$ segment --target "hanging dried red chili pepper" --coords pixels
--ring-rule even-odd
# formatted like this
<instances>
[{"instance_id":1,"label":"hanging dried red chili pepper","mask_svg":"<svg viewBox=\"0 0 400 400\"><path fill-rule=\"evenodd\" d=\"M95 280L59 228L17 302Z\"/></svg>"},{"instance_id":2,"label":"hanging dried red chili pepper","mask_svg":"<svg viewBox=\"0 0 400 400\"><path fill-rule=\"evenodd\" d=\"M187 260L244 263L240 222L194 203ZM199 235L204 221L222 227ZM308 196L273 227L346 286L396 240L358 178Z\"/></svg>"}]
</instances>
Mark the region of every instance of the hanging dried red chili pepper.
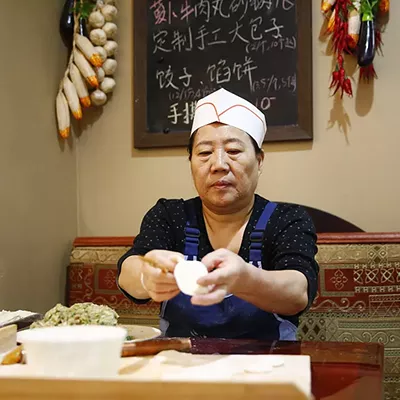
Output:
<instances>
[{"instance_id":1,"label":"hanging dried red chili pepper","mask_svg":"<svg viewBox=\"0 0 400 400\"><path fill-rule=\"evenodd\" d=\"M349 14L349 7L351 4L351 0L331 0L329 1L323 1L321 7L322 12L327 15L328 11L331 10L327 29L327 33L332 33L333 37L332 43L334 52L336 57L336 65L334 70L332 73L332 79L330 89L333 89L333 95L337 93L340 88L341 90L341 98L345 92L350 96L352 96L351 80L347 77L344 65L344 53L351 53L354 48L353 44L354 40L349 34L349 24L348 20Z\"/></svg>"},{"instance_id":2,"label":"hanging dried red chili pepper","mask_svg":"<svg viewBox=\"0 0 400 400\"><path fill-rule=\"evenodd\" d=\"M332 34L332 41L334 54L336 61L332 76L330 87L334 94L341 90L341 97L345 93L352 97L352 86L350 78L347 76L344 64L344 54L351 54L357 57L357 62L360 68L360 79L368 81L377 77L373 62L375 57L376 52L381 51L382 41L382 36L381 17L385 17L389 11L390 5L390 0L323 0L321 4L321 10L328 20L326 34Z\"/></svg>"},{"instance_id":3,"label":"hanging dried red chili pepper","mask_svg":"<svg viewBox=\"0 0 400 400\"><path fill-rule=\"evenodd\" d=\"M390 0L380 0L379 3L379 11L382 13L388 13L390 8Z\"/></svg>"}]
</instances>

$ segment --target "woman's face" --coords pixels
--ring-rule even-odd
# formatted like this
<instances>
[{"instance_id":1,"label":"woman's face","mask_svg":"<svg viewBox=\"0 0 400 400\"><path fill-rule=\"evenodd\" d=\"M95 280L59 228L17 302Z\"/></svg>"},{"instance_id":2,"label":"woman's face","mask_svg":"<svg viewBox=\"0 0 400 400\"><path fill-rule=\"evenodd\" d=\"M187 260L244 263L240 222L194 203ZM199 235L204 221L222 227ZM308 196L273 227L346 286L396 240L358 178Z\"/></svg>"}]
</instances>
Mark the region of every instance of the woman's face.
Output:
<instances>
[{"instance_id":1,"label":"woman's face","mask_svg":"<svg viewBox=\"0 0 400 400\"><path fill-rule=\"evenodd\" d=\"M194 139L191 163L191 169L195 186L204 204L210 209L217 209L221 213L228 213L245 206L252 201L263 162L264 154L256 155L251 139L246 133L239 129L226 125L215 123L199 128Z\"/></svg>"}]
</instances>

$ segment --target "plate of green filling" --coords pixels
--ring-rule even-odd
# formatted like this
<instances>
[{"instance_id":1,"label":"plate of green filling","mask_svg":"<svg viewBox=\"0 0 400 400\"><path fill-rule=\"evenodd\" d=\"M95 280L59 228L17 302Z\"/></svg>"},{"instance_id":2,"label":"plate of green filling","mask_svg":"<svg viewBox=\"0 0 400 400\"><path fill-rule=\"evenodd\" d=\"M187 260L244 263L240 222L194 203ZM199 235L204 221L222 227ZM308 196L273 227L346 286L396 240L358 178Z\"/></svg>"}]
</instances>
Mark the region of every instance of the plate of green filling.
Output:
<instances>
[{"instance_id":1,"label":"plate of green filling","mask_svg":"<svg viewBox=\"0 0 400 400\"><path fill-rule=\"evenodd\" d=\"M30 329L53 326L80 325L94 325L123 326L127 331L126 343L131 343L153 339L161 335L161 331L155 327L139 325L118 324L118 314L111 307L104 305L100 305L88 302L84 303L76 303L69 307L58 304L46 312L42 319L35 321L30 325Z\"/></svg>"}]
</instances>

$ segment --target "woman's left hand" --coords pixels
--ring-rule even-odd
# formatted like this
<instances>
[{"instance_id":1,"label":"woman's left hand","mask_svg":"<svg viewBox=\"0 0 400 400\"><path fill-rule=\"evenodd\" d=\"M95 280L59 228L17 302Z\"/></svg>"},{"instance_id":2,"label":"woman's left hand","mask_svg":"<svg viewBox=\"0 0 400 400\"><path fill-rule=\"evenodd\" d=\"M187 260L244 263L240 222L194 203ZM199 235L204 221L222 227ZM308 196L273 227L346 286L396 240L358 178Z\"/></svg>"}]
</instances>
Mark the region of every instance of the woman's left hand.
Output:
<instances>
[{"instance_id":1,"label":"woman's left hand","mask_svg":"<svg viewBox=\"0 0 400 400\"><path fill-rule=\"evenodd\" d=\"M234 294L242 289L245 277L248 272L248 267L246 263L241 257L227 249L220 249L208 254L200 261L211 271L208 275L201 278L196 282L200 285L206 286L210 285L214 287L210 293L202 295L196 295L192 297L192 304L199 305L210 305L220 303L227 294Z\"/></svg>"}]
</instances>

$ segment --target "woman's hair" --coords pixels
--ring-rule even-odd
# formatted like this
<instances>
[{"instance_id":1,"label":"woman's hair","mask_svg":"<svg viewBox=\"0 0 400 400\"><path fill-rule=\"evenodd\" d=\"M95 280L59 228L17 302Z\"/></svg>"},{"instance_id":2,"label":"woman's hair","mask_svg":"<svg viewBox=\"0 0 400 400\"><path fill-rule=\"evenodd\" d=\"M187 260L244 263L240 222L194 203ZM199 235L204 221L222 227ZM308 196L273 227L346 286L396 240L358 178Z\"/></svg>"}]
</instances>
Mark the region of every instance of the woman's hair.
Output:
<instances>
[{"instance_id":1,"label":"woman's hair","mask_svg":"<svg viewBox=\"0 0 400 400\"><path fill-rule=\"evenodd\" d=\"M190 136L189 141L187 148L188 154L189 152L189 160L191 160L193 151L193 146L196 133L197 135L197 130ZM258 146L255 140L249 135L249 137L251 141L255 151L256 156L257 156L262 153L262 151Z\"/></svg>"}]
</instances>

